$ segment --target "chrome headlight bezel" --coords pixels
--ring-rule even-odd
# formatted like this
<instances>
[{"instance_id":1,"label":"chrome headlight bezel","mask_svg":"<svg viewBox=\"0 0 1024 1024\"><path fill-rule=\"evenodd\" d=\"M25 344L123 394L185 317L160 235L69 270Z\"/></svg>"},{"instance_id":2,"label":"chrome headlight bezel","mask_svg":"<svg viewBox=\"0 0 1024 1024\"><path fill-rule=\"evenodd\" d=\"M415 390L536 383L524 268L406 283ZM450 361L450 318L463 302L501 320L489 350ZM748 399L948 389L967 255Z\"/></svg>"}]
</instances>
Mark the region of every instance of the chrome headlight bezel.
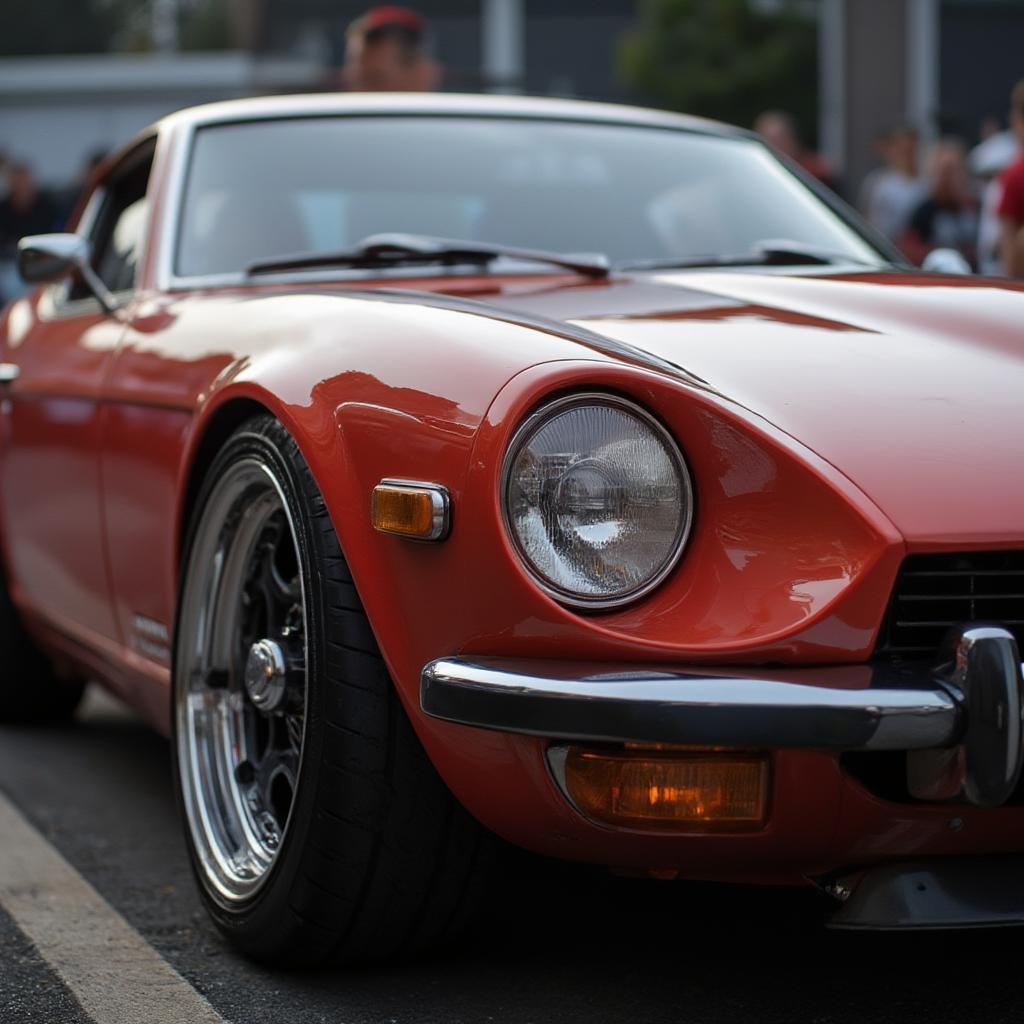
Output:
<instances>
[{"instance_id":1,"label":"chrome headlight bezel","mask_svg":"<svg viewBox=\"0 0 1024 1024\"><path fill-rule=\"evenodd\" d=\"M560 603L571 608L594 611L615 609L636 602L656 589L676 568L688 544L692 531L695 512L694 486L688 464L674 436L653 414L636 402L611 392L575 392L546 402L525 418L513 434L502 463L500 495L501 513L505 531L520 563L533 582L540 590ZM569 590L554 583L538 571L523 546L510 514L509 494L512 469L524 446L549 421L572 407L595 406L611 407L627 413L643 423L662 443L676 469L684 508L670 553L656 573L639 586L627 592L610 597L592 596Z\"/></svg>"}]
</instances>

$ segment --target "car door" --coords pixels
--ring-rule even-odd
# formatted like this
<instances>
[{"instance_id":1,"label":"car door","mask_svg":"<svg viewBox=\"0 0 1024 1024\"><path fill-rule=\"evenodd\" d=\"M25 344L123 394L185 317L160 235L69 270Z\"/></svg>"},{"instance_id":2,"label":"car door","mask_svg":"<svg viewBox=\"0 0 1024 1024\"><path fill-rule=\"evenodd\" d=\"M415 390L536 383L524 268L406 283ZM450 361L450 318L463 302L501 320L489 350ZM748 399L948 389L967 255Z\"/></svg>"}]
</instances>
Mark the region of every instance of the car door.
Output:
<instances>
[{"instance_id":1,"label":"car door","mask_svg":"<svg viewBox=\"0 0 1024 1024\"><path fill-rule=\"evenodd\" d=\"M68 637L95 650L108 650L122 640L113 605L104 538L99 453L104 385L116 349L126 329L123 315L106 311L80 281L70 280L38 289L10 313L3 361L12 368L0 412L0 423L5 439L0 456L0 496L12 589L19 604ZM131 302L136 259L146 216L146 192L153 154L153 141L145 141L120 160L91 198L79 228L92 242L94 268L122 307Z\"/></svg>"}]
</instances>

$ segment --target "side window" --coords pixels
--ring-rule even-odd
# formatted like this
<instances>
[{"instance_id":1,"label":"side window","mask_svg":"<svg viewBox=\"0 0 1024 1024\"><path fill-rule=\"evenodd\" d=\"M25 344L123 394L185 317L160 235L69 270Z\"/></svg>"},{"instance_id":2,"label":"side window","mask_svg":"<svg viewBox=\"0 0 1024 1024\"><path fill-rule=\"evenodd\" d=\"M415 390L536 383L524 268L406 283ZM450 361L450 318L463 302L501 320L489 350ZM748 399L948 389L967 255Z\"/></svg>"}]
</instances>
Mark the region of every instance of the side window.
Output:
<instances>
[{"instance_id":1,"label":"side window","mask_svg":"<svg viewBox=\"0 0 1024 1024\"><path fill-rule=\"evenodd\" d=\"M134 287L135 273L142 246L148 208L146 199L144 195L129 202L118 211L105 246L95 254L96 268L100 277L112 292L129 291Z\"/></svg>"},{"instance_id":2,"label":"side window","mask_svg":"<svg viewBox=\"0 0 1024 1024\"><path fill-rule=\"evenodd\" d=\"M126 157L104 184L105 197L98 217L90 232L93 251L92 265L104 283L114 293L131 291L134 286L136 269L144 246L148 210L147 191L155 144L148 141ZM86 298L89 293L79 281L72 288L70 299Z\"/></svg>"}]
</instances>

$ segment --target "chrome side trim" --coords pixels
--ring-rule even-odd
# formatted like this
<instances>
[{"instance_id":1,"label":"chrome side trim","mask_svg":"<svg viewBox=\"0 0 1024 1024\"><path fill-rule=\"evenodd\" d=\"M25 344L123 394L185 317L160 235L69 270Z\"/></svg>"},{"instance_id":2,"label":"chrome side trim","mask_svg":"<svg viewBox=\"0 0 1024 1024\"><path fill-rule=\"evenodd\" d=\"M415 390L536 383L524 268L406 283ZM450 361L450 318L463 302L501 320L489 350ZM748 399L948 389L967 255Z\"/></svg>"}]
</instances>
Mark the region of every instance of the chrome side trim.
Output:
<instances>
[{"instance_id":1,"label":"chrome side trim","mask_svg":"<svg viewBox=\"0 0 1024 1024\"><path fill-rule=\"evenodd\" d=\"M421 706L428 715L460 724L558 739L591 742L652 742L773 749L790 748L845 750L909 750L951 746L964 734L964 716L956 696L934 679L923 680L922 689L877 687L853 690L814 684L815 670L793 670L807 681L793 682L756 677L756 673L703 674L698 671L645 669L614 671L606 664L571 664L480 658L447 658L428 663L421 676Z\"/></svg>"}]
</instances>

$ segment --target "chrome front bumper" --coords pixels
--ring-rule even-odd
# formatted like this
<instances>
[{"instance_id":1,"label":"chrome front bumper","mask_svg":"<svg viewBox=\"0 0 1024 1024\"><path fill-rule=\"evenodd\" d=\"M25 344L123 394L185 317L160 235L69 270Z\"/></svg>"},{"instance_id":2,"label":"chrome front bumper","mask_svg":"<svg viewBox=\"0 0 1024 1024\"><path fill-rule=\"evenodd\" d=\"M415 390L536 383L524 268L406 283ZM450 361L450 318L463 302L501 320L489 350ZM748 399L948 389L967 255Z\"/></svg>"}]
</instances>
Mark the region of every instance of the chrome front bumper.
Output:
<instances>
[{"instance_id":1,"label":"chrome front bumper","mask_svg":"<svg viewBox=\"0 0 1024 1024\"><path fill-rule=\"evenodd\" d=\"M421 676L421 707L433 717L465 725L577 742L641 742L758 749L814 749L836 751L907 751L911 791L925 799L964 800L979 807L999 806L1012 796L1021 774L1024 679L1016 642L1007 629L973 624L954 633L935 667L909 672L878 669L868 689L842 688L839 669L792 669L780 680L778 672L647 668L618 670L606 664L572 664L492 658L443 658L426 665Z\"/></svg>"}]
</instances>

